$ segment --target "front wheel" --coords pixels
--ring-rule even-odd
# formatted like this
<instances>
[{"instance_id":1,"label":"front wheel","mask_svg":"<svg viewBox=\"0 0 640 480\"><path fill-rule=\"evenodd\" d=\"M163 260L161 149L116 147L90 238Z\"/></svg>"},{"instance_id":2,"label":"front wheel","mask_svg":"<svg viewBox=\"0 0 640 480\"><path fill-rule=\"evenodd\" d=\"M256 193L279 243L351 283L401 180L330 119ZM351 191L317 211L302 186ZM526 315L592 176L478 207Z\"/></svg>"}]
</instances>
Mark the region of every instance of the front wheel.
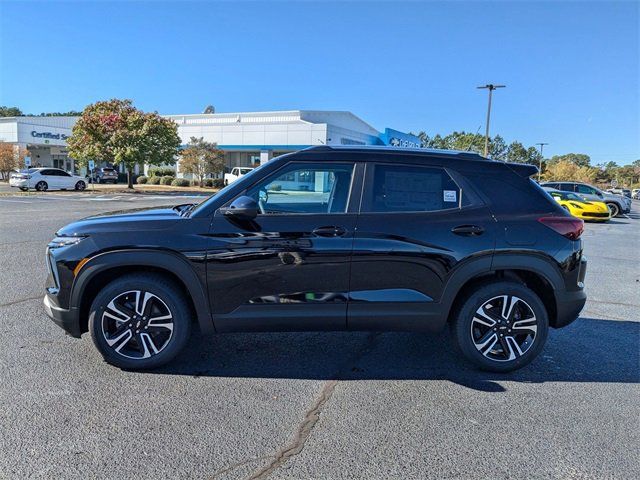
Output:
<instances>
[{"instance_id":1,"label":"front wheel","mask_svg":"<svg viewBox=\"0 0 640 480\"><path fill-rule=\"evenodd\" d=\"M620 212L620 210L617 204L613 203L608 203L606 204L609 209L611 213L611 216L612 218L618 216Z\"/></svg>"},{"instance_id":2,"label":"front wheel","mask_svg":"<svg viewBox=\"0 0 640 480\"><path fill-rule=\"evenodd\" d=\"M454 313L451 327L454 341L464 356L471 362L482 369L495 372L509 372L525 366L539 354L545 343L548 331L548 316L545 306L537 295L524 285L513 282L501 281L477 288L469 293Z\"/></svg>"},{"instance_id":3,"label":"front wheel","mask_svg":"<svg viewBox=\"0 0 640 480\"><path fill-rule=\"evenodd\" d=\"M174 358L184 347L189 337L191 328L190 310L184 295L176 285L164 276L151 274L131 274L114 280L101 290L92 303L89 318L89 328L94 344L108 363L121 368L130 369L144 369L155 368L165 364Z\"/></svg>"}]
</instances>

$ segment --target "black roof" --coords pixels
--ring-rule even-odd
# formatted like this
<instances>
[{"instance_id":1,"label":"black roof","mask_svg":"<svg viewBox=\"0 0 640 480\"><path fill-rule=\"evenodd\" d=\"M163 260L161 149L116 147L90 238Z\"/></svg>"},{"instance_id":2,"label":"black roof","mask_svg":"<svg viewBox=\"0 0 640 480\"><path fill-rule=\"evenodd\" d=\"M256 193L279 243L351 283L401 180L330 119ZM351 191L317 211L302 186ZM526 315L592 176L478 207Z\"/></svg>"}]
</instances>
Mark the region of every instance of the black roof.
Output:
<instances>
[{"instance_id":1,"label":"black roof","mask_svg":"<svg viewBox=\"0 0 640 480\"><path fill-rule=\"evenodd\" d=\"M450 150L444 150L421 148L402 148L383 146L331 146L321 145L307 148L298 152L284 155L285 156L292 156L333 152L336 153L341 152L358 155L365 154L362 158L358 158L358 161L380 161L380 156L391 154L419 162L421 158L425 159L444 160L449 164L461 167L464 165L475 170L482 170L487 168L500 170L506 167L518 175L524 177L528 177L538 172L538 167L529 164L517 163L510 163L488 159L474 152ZM341 157L334 157L337 161Z\"/></svg>"},{"instance_id":2,"label":"black roof","mask_svg":"<svg viewBox=\"0 0 640 480\"><path fill-rule=\"evenodd\" d=\"M301 151L306 152L318 152L337 151L353 153L399 154L404 155L416 155L434 157L449 157L453 159L465 159L485 161L492 161L474 152L453 150L446 150L423 148L402 148L386 146L367 145L332 146L322 145L309 147Z\"/></svg>"}]
</instances>

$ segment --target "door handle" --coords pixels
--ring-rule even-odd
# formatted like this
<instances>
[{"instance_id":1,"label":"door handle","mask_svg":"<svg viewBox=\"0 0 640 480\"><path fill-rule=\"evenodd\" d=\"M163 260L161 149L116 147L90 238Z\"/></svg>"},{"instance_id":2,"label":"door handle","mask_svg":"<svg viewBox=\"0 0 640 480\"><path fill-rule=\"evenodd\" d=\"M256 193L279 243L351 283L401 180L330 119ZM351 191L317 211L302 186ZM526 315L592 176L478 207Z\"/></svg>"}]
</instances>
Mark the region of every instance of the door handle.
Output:
<instances>
[{"instance_id":1,"label":"door handle","mask_svg":"<svg viewBox=\"0 0 640 480\"><path fill-rule=\"evenodd\" d=\"M344 227L336 226L325 226L314 229L312 233L317 236L326 237L338 237L342 236L346 234L346 230Z\"/></svg>"},{"instance_id":2,"label":"door handle","mask_svg":"<svg viewBox=\"0 0 640 480\"><path fill-rule=\"evenodd\" d=\"M463 236L476 236L480 235L484 232L484 228L480 226L474 225L459 225L451 229L452 233Z\"/></svg>"}]
</instances>

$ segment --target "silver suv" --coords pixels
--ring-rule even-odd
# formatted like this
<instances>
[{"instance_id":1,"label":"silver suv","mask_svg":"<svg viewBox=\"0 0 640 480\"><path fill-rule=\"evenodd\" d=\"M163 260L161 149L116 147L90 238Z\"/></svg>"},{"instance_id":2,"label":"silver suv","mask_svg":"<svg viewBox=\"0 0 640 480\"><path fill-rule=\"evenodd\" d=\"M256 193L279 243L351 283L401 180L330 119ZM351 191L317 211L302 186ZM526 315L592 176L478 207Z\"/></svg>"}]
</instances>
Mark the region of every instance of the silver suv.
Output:
<instances>
[{"instance_id":1,"label":"silver suv","mask_svg":"<svg viewBox=\"0 0 640 480\"><path fill-rule=\"evenodd\" d=\"M109 167L101 167L96 169L90 177L90 181L97 183L104 183L111 182L115 184L118 180L118 173L116 169Z\"/></svg>"},{"instance_id":2,"label":"silver suv","mask_svg":"<svg viewBox=\"0 0 640 480\"><path fill-rule=\"evenodd\" d=\"M541 186L569 192L574 192L578 195L586 200L605 202L609 208L613 217L623 214L629 213L631 209L631 199L624 196L604 192L596 187L582 182L557 182L543 182Z\"/></svg>"}]
</instances>

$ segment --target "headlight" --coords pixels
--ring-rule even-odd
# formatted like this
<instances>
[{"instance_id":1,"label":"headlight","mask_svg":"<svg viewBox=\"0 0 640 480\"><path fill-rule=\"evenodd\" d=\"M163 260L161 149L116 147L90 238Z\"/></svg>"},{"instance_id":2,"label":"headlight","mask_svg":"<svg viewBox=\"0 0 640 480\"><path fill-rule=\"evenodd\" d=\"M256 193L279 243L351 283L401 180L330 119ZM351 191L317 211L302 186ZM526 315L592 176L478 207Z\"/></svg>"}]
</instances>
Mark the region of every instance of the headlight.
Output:
<instances>
[{"instance_id":1,"label":"headlight","mask_svg":"<svg viewBox=\"0 0 640 480\"><path fill-rule=\"evenodd\" d=\"M86 236L56 236L49 242L48 247L51 249L59 248L74 245L86 238Z\"/></svg>"},{"instance_id":2,"label":"headlight","mask_svg":"<svg viewBox=\"0 0 640 480\"><path fill-rule=\"evenodd\" d=\"M570 204L574 207L578 209L582 209L584 208L580 205L576 203L570 202Z\"/></svg>"}]
</instances>

